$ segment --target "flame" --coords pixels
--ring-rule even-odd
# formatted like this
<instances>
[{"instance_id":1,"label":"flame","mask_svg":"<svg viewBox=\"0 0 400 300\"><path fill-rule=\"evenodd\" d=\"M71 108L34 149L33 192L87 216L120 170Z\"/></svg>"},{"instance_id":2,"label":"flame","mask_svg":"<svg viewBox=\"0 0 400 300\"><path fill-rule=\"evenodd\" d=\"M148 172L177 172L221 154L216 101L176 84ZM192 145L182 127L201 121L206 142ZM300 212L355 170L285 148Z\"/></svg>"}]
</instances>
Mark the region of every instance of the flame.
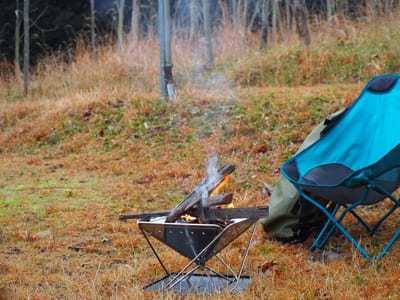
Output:
<instances>
[{"instance_id":1,"label":"flame","mask_svg":"<svg viewBox=\"0 0 400 300\"><path fill-rule=\"evenodd\" d=\"M216 195L228 182L229 178L229 174L227 175L226 175L223 181L217 186L215 190L210 193L210 197Z\"/></svg>"},{"instance_id":2,"label":"flame","mask_svg":"<svg viewBox=\"0 0 400 300\"><path fill-rule=\"evenodd\" d=\"M210 193L210 196L214 196L215 195L228 183L229 179L229 175L230 174L226 175L223 181L219 184L215 190ZM234 206L232 202L225 207L229 208L234 208Z\"/></svg>"},{"instance_id":3,"label":"flame","mask_svg":"<svg viewBox=\"0 0 400 300\"><path fill-rule=\"evenodd\" d=\"M196 221L197 218L192 216L188 214L183 214L185 215L181 215L181 218L189 222L193 222Z\"/></svg>"}]
</instances>

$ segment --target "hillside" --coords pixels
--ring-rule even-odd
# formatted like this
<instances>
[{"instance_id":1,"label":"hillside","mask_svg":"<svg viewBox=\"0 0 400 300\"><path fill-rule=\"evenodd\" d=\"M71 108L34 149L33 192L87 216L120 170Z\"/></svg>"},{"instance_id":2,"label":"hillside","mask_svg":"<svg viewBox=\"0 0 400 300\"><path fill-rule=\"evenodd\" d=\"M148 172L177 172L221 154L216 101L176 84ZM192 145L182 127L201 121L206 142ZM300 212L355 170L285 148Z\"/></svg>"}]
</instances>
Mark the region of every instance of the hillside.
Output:
<instances>
[{"instance_id":1,"label":"hillside","mask_svg":"<svg viewBox=\"0 0 400 300\"><path fill-rule=\"evenodd\" d=\"M234 206L242 207L268 204L268 198L262 192L263 182L274 183L279 179L279 166L294 153L312 128L327 115L351 103L371 77L383 73L400 73L400 39L398 14L391 19L380 21L379 26L369 25L364 19L357 23L346 21L333 32L323 26L313 33L313 45L306 49L295 37L281 44L272 45L264 51L257 50L255 36L250 34L244 39L235 39L236 34L232 28L225 27L215 38L216 68L213 72L202 69L202 54L177 38L174 42L175 75L178 93L177 99L166 103L158 96L158 51L156 40L149 39L131 41L120 55L111 45L99 49L98 61L94 62L87 47L82 43L70 55L69 64L57 55L46 58L36 67L29 96L23 97L20 81L7 73L1 74L0 89L0 247L0 299L51 299L152 298L151 294L143 293L142 287L163 274L134 221L119 222L118 214L169 209L182 200L203 177L208 157L216 152L220 164L231 163L237 165L233 178L225 190L234 192ZM326 248L328 252L339 253L339 258L332 261L321 259L322 253L310 253L307 249L312 239L303 244L285 245L269 239L259 225L245 272L253 277L251 285L241 296L248 298L309 299L399 298L399 245L395 244L383 261L372 264L361 257L341 235L335 236ZM371 239L355 221L353 229L360 232L371 250L380 248L398 222L398 214L390 219L376 237ZM242 237L221 255L237 269L247 240ZM187 260L158 244L170 270ZM362 212L373 222L381 212L383 203ZM270 263L270 269L263 273L261 266ZM222 299L232 298L229 293L218 295ZM165 294L165 298L179 298L173 294Z\"/></svg>"}]
</instances>

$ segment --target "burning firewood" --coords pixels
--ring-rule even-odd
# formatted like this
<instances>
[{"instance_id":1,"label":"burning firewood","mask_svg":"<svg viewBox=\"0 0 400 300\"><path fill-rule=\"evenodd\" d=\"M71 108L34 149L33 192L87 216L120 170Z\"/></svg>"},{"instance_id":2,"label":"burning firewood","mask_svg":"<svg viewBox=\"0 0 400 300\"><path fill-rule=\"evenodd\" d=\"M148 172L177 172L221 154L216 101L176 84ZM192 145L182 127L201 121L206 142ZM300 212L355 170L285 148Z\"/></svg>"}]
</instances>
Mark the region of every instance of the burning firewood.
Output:
<instances>
[{"instance_id":1,"label":"burning firewood","mask_svg":"<svg viewBox=\"0 0 400 300\"><path fill-rule=\"evenodd\" d=\"M234 194L218 194L207 199L207 207L212 207L220 205L224 205L232 203L233 195ZM157 212L145 213L126 215L120 215L119 219L121 220L134 219L141 219L155 217L168 216L170 213L170 211L159 211ZM200 208L196 205L190 210L186 212L191 215L195 215L197 210Z\"/></svg>"},{"instance_id":2,"label":"burning firewood","mask_svg":"<svg viewBox=\"0 0 400 300\"><path fill-rule=\"evenodd\" d=\"M129 215L121 215L119 220L136 219L150 219L156 217L167 217L165 221L171 223L176 221L194 223L217 223L223 227L229 224L231 219L240 218L257 219L268 216L268 206L245 208L218 208L217 206L221 205L232 204L233 194L217 194L227 182L228 176L234 171L235 167L228 164L221 168L212 176L208 176L203 179L200 185L196 186L192 193L170 211L162 211Z\"/></svg>"},{"instance_id":3,"label":"burning firewood","mask_svg":"<svg viewBox=\"0 0 400 300\"><path fill-rule=\"evenodd\" d=\"M187 213L191 209L197 205L201 205L200 203L202 199L202 191L206 190L209 196L225 179L225 178L235 170L235 166L228 164L219 169L216 175L212 181L210 177L205 177L200 185L196 187L192 193L187 196L184 200L172 209L167 218L166 222L173 222L177 220L182 214Z\"/></svg>"}]
</instances>

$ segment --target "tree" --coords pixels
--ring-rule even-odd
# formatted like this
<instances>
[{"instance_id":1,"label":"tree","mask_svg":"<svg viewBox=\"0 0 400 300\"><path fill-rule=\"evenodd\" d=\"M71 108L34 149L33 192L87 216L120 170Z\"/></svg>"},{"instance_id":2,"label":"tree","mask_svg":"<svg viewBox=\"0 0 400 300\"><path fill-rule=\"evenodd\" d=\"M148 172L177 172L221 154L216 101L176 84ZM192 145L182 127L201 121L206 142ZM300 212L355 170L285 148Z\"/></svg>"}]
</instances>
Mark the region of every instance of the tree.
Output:
<instances>
[{"instance_id":1,"label":"tree","mask_svg":"<svg viewBox=\"0 0 400 300\"><path fill-rule=\"evenodd\" d=\"M285 0L286 19L286 28L288 33L292 32L291 31L292 26L292 21L290 8L291 4L289 3L292 1L288 0Z\"/></svg>"},{"instance_id":2,"label":"tree","mask_svg":"<svg viewBox=\"0 0 400 300\"><path fill-rule=\"evenodd\" d=\"M263 49L266 47L268 39L268 7L269 1L267 0L260 0L262 1L261 12L261 49Z\"/></svg>"},{"instance_id":3,"label":"tree","mask_svg":"<svg viewBox=\"0 0 400 300\"><path fill-rule=\"evenodd\" d=\"M124 14L125 0L117 0L118 21L117 34L117 38L118 50L121 51L122 51L123 38L123 30Z\"/></svg>"},{"instance_id":4,"label":"tree","mask_svg":"<svg viewBox=\"0 0 400 300\"><path fill-rule=\"evenodd\" d=\"M198 14L199 9L198 0L191 0L189 5L190 13L190 29L189 38L191 42L194 42L198 24L199 22L199 12Z\"/></svg>"},{"instance_id":5,"label":"tree","mask_svg":"<svg viewBox=\"0 0 400 300\"><path fill-rule=\"evenodd\" d=\"M212 68L213 68L214 64L214 57L212 39L211 27L210 8L210 0L203 0L203 20L205 37L206 41L207 55L208 60L207 63L207 67Z\"/></svg>"},{"instance_id":6,"label":"tree","mask_svg":"<svg viewBox=\"0 0 400 300\"><path fill-rule=\"evenodd\" d=\"M326 15L328 23L330 27L332 26L333 12L333 0L326 0L326 13L327 11Z\"/></svg>"},{"instance_id":7,"label":"tree","mask_svg":"<svg viewBox=\"0 0 400 300\"><path fill-rule=\"evenodd\" d=\"M300 37L303 42L308 46L311 44L311 36L307 21L307 14L306 9L305 0L294 0L294 5L296 24L297 30Z\"/></svg>"},{"instance_id":8,"label":"tree","mask_svg":"<svg viewBox=\"0 0 400 300\"><path fill-rule=\"evenodd\" d=\"M96 42L95 23L95 5L94 0L90 0L91 20L91 42L94 59L97 60Z\"/></svg>"},{"instance_id":9,"label":"tree","mask_svg":"<svg viewBox=\"0 0 400 300\"><path fill-rule=\"evenodd\" d=\"M29 13L29 0L24 0L24 94L27 95L28 91L29 78L30 50L30 37L29 32L30 34Z\"/></svg>"},{"instance_id":10,"label":"tree","mask_svg":"<svg viewBox=\"0 0 400 300\"><path fill-rule=\"evenodd\" d=\"M15 27L15 38L14 57L14 67L15 75L17 76L21 73L20 66L20 38L21 40L20 34L21 26L22 22L20 16L21 13L19 7L19 0L16 0L16 5L15 14L16 18Z\"/></svg>"},{"instance_id":11,"label":"tree","mask_svg":"<svg viewBox=\"0 0 400 300\"><path fill-rule=\"evenodd\" d=\"M131 26L130 33L132 36L137 38L139 35L139 25L140 11L140 7L141 3L140 0L132 0L132 5L131 22Z\"/></svg>"}]
</instances>

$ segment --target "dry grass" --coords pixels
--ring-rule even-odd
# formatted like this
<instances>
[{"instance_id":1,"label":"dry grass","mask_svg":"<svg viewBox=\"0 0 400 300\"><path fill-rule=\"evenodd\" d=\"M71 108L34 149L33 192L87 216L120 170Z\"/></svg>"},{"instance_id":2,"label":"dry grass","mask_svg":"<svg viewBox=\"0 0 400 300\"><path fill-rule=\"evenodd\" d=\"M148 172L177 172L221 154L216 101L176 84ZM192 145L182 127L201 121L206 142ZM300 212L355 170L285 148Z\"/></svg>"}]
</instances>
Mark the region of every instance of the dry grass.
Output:
<instances>
[{"instance_id":1,"label":"dry grass","mask_svg":"<svg viewBox=\"0 0 400 300\"><path fill-rule=\"evenodd\" d=\"M163 274L134 222L122 223L117 219L120 213L168 209L182 199L203 177L206 157L213 152L218 153L221 163L232 162L238 167L227 189L235 193L234 203L238 206L263 205L269 202L262 194L262 182L275 182L279 176L278 168L282 162L294 153L309 131L326 115L350 103L356 98L364 83L340 83L293 87L271 86L271 82L249 89L227 79L223 74L232 74L233 60L247 67L256 53L252 35L247 35L246 42L234 38L234 31L226 26L216 44L218 73L205 73L202 69L203 55L177 39L174 44L176 78L178 83L178 100L167 104L157 99L158 62L156 40L130 41L122 55L116 54L111 46L100 48L97 64L93 62L89 52L82 45L75 52L70 63L63 62L58 56L50 57L39 65L33 79L31 92L26 99L21 96L18 82L2 75L0 88L0 156L0 299L94 299L153 298L155 294L143 293L142 286ZM335 236L327 248L340 253L340 258L333 262L316 261L307 249L311 240L302 245L290 246L270 241L259 227L245 272L253 277L251 286L239 296L245 298L308 299L399 298L399 244L379 263L371 264L359 256L341 236ZM247 233L222 254L236 269L246 243ZM398 222L396 214L370 243L369 249L373 250L381 245ZM169 268L173 270L187 261L158 244ZM371 221L375 220L384 203L366 212ZM266 262L276 262L265 274L259 266ZM276 45L267 55L278 52L283 46ZM84 249L75 251L68 247L80 244ZM179 297L168 292L162 297L174 299ZM218 296L221 300L233 297L227 293ZM363 240L372 240L360 231ZM358 233L356 224L351 229ZM314 40L320 45L316 33Z\"/></svg>"}]
</instances>

